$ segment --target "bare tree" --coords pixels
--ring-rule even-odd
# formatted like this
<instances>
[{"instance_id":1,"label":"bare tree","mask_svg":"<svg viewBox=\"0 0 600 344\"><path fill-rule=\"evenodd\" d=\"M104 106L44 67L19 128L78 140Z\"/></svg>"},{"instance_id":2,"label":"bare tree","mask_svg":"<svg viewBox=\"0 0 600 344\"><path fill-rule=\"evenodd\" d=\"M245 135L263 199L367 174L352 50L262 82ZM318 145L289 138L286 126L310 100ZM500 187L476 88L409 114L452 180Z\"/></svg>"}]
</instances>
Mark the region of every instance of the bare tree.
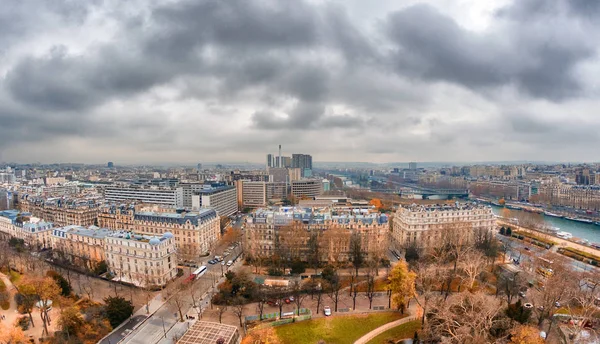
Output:
<instances>
[{"instance_id":1,"label":"bare tree","mask_svg":"<svg viewBox=\"0 0 600 344\"><path fill-rule=\"evenodd\" d=\"M183 314L183 308L185 304L185 297L184 288L180 285L173 284L173 285L164 290L164 295L167 300L168 298L168 303L176 307L179 315L179 321L182 322L184 321Z\"/></svg>"},{"instance_id":2,"label":"bare tree","mask_svg":"<svg viewBox=\"0 0 600 344\"><path fill-rule=\"evenodd\" d=\"M375 279L376 271L378 270L377 263L372 261L369 263L369 267L367 271L366 280L366 295L369 301L369 309L372 309L372 305L375 293Z\"/></svg>"},{"instance_id":3,"label":"bare tree","mask_svg":"<svg viewBox=\"0 0 600 344\"><path fill-rule=\"evenodd\" d=\"M238 317L240 326L241 327L243 328L243 323L242 321L246 305L245 306L245 301L242 297L238 297L234 299L233 304L233 313Z\"/></svg>"},{"instance_id":4,"label":"bare tree","mask_svg":"<svg viewBox=\"0 0 600 344\"><path fill-rule=\"evenodd\" d=\"M416 289L415 299L422 309L423 309L422 324L425 324L425 315L428 311L428 307L435 296L435 289L438 284L438 272L435 266L422 262L418 262L415 267L417 272L415 282L415 291Z\"/></svg>"},{"instance_id":5,"label":"bare tree","mask_svg":"<svg viewBox=\"0 0 600 344\"><path fill-rule=\"evenodd\" d=\"M454 343L486 343L495 342L503 338L498 338L492 330L502 322L507 322L506 318L500 316L501 312L502 306L500 301L483 293L459 293L450 295L445 302L441 297L427 314L428 320L424 329L423 337L433 342Z\"/></svg>"},{"instance_id":6,"label":"bare tree","mask_svg":"<svg viewBox=\"0 0 600 344\"><path fill-rule=\"evenodd\" d=\"M296 305L297 311L297 315L299 315L300 308L304 299L306 296L306 290L297 280L294 284L293 290L294 302Z\"/></svg>"},{"instance_id":7,"label":"bare tree","mask_svg":"<svg viewBox=\"0 0 600 344\"><path fill-rule=\"evenodd\" d=\"M461 267L462 271L466 274L469 290L473 289L475 281L480 274L486 266L486 261L484 257L480 252L476 251L471 251L466 254L464 258L461 262Z\"/></svg>"},{"instance_id":8,"label":"bare tree","mask_svg":"<svg viewBox=\"0 0 600 344\"><path fill-rule=\"evenodd\" d=\"M227 311L227 307L226 305L222 305L217 308L218 313L219 323L222 323L222 315Z\"/></svg>"}]
</instances>

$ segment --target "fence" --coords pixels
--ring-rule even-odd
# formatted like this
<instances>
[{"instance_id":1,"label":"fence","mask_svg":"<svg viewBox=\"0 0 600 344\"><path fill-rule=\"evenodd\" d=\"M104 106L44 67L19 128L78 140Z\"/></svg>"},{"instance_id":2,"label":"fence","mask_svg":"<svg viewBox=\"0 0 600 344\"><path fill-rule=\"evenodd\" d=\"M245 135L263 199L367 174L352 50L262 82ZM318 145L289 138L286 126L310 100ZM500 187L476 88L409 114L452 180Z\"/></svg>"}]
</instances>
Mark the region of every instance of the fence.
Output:
<instances>
[{"instance_id":1,"label":"fence","mask_svg":"<svg viewBox=\"0 0 600 344\"><path fill-rule=\"evenodd\" d=\"M300 308L300 315L294 315L297 314L295 311L293 316L289 315L292 317L282 319L280 318L279 312L264 314L263 313L262 320L277 319L281 319L278 320L262 324L261 324L260 328L269 327L273 327L294 322L297 322L312 319L312 314L310 310L306 308ZM251 315L245 317L246 323L258 321L259 317L258 315ZM286 312L282 315L286 316Z\"/></svg>"}]
</instances>

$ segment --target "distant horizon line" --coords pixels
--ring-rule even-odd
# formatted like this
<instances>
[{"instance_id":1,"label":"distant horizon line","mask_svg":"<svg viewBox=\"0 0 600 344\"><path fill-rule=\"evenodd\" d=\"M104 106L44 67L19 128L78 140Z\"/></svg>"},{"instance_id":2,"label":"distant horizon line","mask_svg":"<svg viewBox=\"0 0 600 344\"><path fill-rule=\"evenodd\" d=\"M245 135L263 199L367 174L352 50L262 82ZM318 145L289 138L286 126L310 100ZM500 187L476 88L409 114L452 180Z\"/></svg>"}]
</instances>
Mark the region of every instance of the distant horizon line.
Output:
<instances>
[{"instance_id":1,"label":"distant horizon line","mask_svg":"<svg viewBox=\"0 0 600 344\"><path fill-rule=\"evenodd\" d=\"M342 164L347 165L352 164L361 165L387 166L392 165L406 165L413 163L430 166L435 165L452 165L456 166L465 165L506 165L529 164L539 165L562 164L595 164L599 161L560 161L526 160L490 160L486 161L420 161L388 162L350 161L314 161L314 165L321 165ZM134 167L137 166L168 166L195 167L198 163L209 166L216 165L266 165L260 162L238 161L218 161L198 162L194 163L190 162L184 163L169 162L121 163L110 161L116 166ZM99 166L106 166L109 161L101 163L63 162L11 162L1 161L0 165L76 165Z\"/></svg>"}]
</instances>

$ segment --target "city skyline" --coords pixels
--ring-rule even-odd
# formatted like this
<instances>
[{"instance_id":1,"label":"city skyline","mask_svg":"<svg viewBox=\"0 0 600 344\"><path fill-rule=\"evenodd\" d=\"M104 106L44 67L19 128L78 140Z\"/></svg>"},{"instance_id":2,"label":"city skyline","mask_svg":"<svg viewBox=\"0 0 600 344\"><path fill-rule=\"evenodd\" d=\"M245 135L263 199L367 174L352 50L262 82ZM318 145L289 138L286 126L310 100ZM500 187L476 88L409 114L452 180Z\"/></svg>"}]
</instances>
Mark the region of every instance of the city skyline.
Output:
<instances>
[{"instance_id":1,"label":"city skyline","mask_svg":"<svg viewBox=\"0 0 600 344\"><path fill-rule=\"evenodd\" d=\"M440 2L432 1L380 2L374 5L358 1L207 1L55 2L11 0L1 14L0 42L4 48L0 62L0 162L62 162L134 164L172 164L199 161L229 162L242 161L264 164L264 156L282 143L286 157L293 152L306 152L322 162L467 161L600 161L595 148L600 141L597 131L600 121L594 110L600 105L595 77L600 65L593 38L600 30L600 23L594 20L600 11L600 3L582 0L513 0Z\"/></svg>"}]
</instances>

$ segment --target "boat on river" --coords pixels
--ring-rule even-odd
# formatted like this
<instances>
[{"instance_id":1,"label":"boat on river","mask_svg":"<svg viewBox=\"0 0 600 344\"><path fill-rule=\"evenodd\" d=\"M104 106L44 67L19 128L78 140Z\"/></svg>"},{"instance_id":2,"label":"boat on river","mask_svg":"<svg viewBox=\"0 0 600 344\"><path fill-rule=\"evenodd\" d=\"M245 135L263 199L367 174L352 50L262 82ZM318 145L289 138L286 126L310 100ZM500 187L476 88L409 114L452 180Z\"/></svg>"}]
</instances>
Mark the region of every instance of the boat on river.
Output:
<instances>
[{"instance_id":1,"label":"boat on river","mask_svg":"<svg viewBox=\"0 0 600 344\"><path fill-rule=\"evenodd\" d=\"M544 215L547 216L561 218L564 216L557 214L546 211L544 211Z\"/></svg>"},{"instance_id":2,"label":"boat on river","mask_svg":"<svg viewBox=\"0 0 600 344\"><path fill-rule=\"evenodd\" d=\"M594 223L594 221L587 219L572 217L565 217L565 219L578 222L586 223L590 224Z\"/></svg>"},{"instance_id":3,"label":"boat on river","mask_svg":"<svg viewBox=\"0 0 600 344\"><path fill-rule=\"evenodd\" d=\"M570 239L574 236L571 233L562 231L563 232L560 232L556 233L556 236L563 239Z\"/></svg>"},{"instance_id":4,"label":"boat on river","mask_svg":"<svg viewBox=\"0 0 600 344\"><path fill-rule=\"evenodd\" d=\"M518 206L512 205L506 205L506 208L514 210L523 210L523 208Z\"/></svg>"}]
</instances>

